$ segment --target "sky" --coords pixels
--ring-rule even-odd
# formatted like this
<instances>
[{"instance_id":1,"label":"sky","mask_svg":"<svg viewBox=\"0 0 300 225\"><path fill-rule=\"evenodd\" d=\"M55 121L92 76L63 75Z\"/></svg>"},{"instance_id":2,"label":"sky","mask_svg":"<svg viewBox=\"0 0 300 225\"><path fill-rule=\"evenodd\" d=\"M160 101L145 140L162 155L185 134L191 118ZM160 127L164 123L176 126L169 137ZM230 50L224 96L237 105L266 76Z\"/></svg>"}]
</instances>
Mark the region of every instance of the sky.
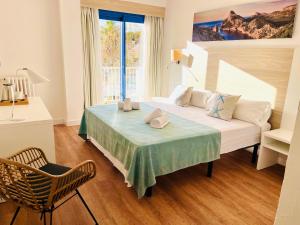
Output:
<instances>
[{"instance_id":1,"label":"sky","mask_svg":"<svg viewBox=\"0 0 300 225\"><path fill-rule=\"evenodd\" d=\"M213 21L222 20L226 18L231 10L235 11L238 14L244 17L250 16L255 14L256 12L265 13L269 13L275 11L280 10L285 7L291 5L296 4L298 0L271 0L273 1L258 2L247 4L234 6L208 11L203 12L195 13L194 18L194 23L199 23Z\"/></svg>"}]
</instances>

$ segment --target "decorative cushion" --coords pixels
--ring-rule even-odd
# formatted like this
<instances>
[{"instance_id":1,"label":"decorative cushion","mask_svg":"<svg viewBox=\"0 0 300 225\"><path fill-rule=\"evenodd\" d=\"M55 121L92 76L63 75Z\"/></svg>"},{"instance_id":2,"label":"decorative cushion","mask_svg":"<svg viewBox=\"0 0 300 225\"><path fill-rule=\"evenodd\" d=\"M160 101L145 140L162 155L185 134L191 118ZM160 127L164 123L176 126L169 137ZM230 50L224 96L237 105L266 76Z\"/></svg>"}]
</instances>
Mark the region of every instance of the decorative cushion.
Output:
<instances>
[{"instance_id":1,"label":"decorative cushion","mask_svg":"<svg viewBox=\"0 0 300 225\"><path fill-rule=\"evenodd\" d=\"M187 87L186 87L182 85L179 85L175 87L175 88L169 97L170 102L175 103L177 98L180 96L186 91Z\"/></svg>"},{"instance_id":2,"label":"decorative cushion","mask_svg":"<svg viewBox=\"0 0 300 225\"><path fill-rule=\"evenodd\" d=\"M269 119L272 113L272 110L271 105L269 102L261 101L239 100L236 106L236 108L234 112L233 117L234 118L252 123L257 125L261 127L265 125Z\"/></svg>"},{"instance_id":3,"label":"decorative cushion","mask_svg":"<svg viewBox=\"0 0 300 225\"><path fill-rule=\"evenodd\" d=\"M194 87L190 87L186 89L183 94L182 94L177 98L175 103L180 106L184 107L189 105L190 104L193 88Z\"/></svg>"},{"instance_id":4,"label":"decorative cushion","mask_svg":"<svg viewBox=\"0 0 300 225\"><path fill-rule=\"evenodd\" d=\"M206 106L206 110L210 111L214 106L217 99L218 93L213 93L207 100Z\"/></svg>"},{"instance_id":5,"label":"decorative cushion","mask_svg":"<svg viewBox=\"0 0 300 225\"><path fill-rule=\"evenodd\" d=\"M63 166L56 164L49 163L44 166L38 169L42 170L42 171L52 175L61 175L69 171L71 168Z\"/></svg>"},{"instance_id":6,"label":"decorative cushion","mask_svg":"<svg viewBox=\"0 0 300 225\"><path fill-rule=\"evenodd\" d=\"M217 94L214 105L210 110L207 115L228 121L232 119L232 116L236 106L236 104L238 101L240 97L241 96L236 96L220 94Z\"/></svg>"},{"instance_id":7,"label":"decorative cushion","mask_svg":"<svg viewBox=\"0 0 300 225\"><path fill-rule=\"evenodd\" d=\"M202 108L206 108L207 102L210 97L213 94L210 91L206 90L197 90L197 89L192 91L191 104L191 105Z\"/></svg>"}]
</instances>

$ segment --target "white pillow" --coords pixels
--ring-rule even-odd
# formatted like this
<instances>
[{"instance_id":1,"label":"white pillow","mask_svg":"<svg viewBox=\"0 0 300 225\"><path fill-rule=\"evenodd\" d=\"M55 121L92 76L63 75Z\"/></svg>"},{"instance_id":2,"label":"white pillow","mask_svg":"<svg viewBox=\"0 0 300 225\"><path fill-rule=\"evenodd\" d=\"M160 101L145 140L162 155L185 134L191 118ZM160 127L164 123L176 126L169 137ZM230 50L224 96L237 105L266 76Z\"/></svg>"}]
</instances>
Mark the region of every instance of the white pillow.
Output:
<instances>
[{"instance_id":1,"label":"white pillow","mask_svg":"<svg viewBox=\"0 0 300 225\"><path fill-rule=\"evenodd\" d=\"M185 107L189 105L190 104L193 88L194 87L191 87L187 88L183 94L182 94L177 98L175 103L180 106Z\"/></svg>"},{"instance_id":2,"label":"white pillow","mask_svg":"<svg viewBox=\"0 0 300 225\"><path fill-rule=\"evenodd\" d=\"M169 97L170 102L171 102L175 103L179 96L181 96L186 90L188 88L183 85L179 85L175 87L175 88Z\"/></svg>"},{"instance_id":3,"label":"white pillow","mask_svg":"<svg viewBox=\"0 0 300 225\"><path fill-rule=\"evenodd\" d=\"M197 90L193 90L191 100L191 105L202 108L206 108L207 102L209 98L212 94L210 91L206 90L201 90L195 89Z\"/></svg>"},{"instance_id":4,"label":"white pillow","mask_svg":"<svg viewBox=\"0 0 300 225\"><path fill-rule=\"evenodd\" d=\"M209 116L225 120L230 121L232 118L233 113L235 109L237 103L240 97L240 96L227 95L221 94L217 94L217 97L216 97L214 106L212 107L208 113Z\"/></svg>"},{"instance_id":5,"label":"white pillow","mask_svg":"<svg viewBox=\"0 0 300 225\"><path fill-rule=\"evenodd\" d=\"M234 118L252 123L257 125L261 127L265 125L269 119L272 113L272 111L271 104L268 102L260 101L240 100L237 104L234 112L233 117Z\"/></svg>"},{"instance_id":6,"label":"white pillow","mask_svg":"<svg viewBox=\"0 0 300 225\"><path fill-rule=\"evenodd\" d=\"M206 105L206 110L210 111L213 107L215 104L216 100L218 96L218 93L212 93L210 97L208 99Z\"/></svg>"}]
</instances>

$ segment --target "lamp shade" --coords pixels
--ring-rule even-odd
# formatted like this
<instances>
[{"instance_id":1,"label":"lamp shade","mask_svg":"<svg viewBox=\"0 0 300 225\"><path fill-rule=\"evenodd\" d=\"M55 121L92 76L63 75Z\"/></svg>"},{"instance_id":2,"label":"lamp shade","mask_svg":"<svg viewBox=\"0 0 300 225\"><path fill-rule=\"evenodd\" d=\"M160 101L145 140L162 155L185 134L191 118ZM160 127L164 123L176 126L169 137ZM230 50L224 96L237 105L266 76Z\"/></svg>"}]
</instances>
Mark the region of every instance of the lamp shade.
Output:
<instances>
[{"instance_id":1,"label":"lamp shade","mask_svg":"<svg viewBox=\"0 0 300 225\"><path fill-rule=\"evenodd\" d=\"M171 62L175 63L180 64L189 68L192 66L194 58L193 57L191 54L184 54L181 49L172 49L171 52Z\"/></svg>"},{"instance_id":2,"label":"lamp shade","mask_svg":"<svg viewBox=\"0 0 300 225\"><path fill-rule=\"evenodd\" d=\"M45 77L40 75L36 73L30 69L26 68L21 68L17 70L16 75L18 74L18 71L23 71L27 72L28 77L31 82L31 83L36 84L43 83L51 81Z\"/></svg>"},{"instance_id":3,"label":"lamp shade","mask_svg":"<svg viewBox=\"0 0 300 225\"><path fill-rule=\"evenodd\" d=\"M180 49L172 49L171 52L171 61L174 62L178 63L179 64L182 58L182 50Z\"/></svg>"},{"instance_id":4,"label":"lamp shade","mask_svg":"<svg viewBox=\"0 0 300 225\"><path fill-rule=\"evenodd\" d=\"M30 80L33 84L36 84L43 83L51 81L45 77L40 75L29 69L24 70L27 71L28 76Z\"/></svg>"}]
</instances>

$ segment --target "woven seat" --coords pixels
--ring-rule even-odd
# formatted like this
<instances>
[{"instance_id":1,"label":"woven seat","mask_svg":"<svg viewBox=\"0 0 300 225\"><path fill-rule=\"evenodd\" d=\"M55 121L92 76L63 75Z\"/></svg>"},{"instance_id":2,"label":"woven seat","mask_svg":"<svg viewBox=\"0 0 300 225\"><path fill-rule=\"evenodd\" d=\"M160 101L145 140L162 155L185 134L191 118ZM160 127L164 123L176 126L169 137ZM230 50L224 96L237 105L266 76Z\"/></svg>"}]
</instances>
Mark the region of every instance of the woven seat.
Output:
<instances>
[{"instance_id":1,"label":"woven seat","mask_svg":"<svg viewBox=\"0 0 300 225\"><path fill-rule=\"evenodd\" d=\"M0 159L0 196L3 196L7 201L11 201L18 206L17 210L12 220L12 225L19 211L20 207L25 207L30 208L41 213L44 220L44 224L46 224L46 218L45 213L50 212L50 224L52 224L52 212L61 205L55 207L56 203L68 195L75 192L73 196L78 195L93 218L95 223L98 224L96 220L79 192L77 188L96 176L96 167L94 161L86 161L73 168L71 168L60 165L49 163L41 149L37 148L28 148L6 159Z\"/></svg>"},{"instance_id":2,"label":"woven seat","mask_svg":"<svg viewBox=\"0 0 300 225\"><path fill-rule=\"evenodd\" d=\"M61 175L69 171L71 168L56 164L50 163L47 164L39 168L41 170L52 175Z\"/></svg>"}]
</instances>

